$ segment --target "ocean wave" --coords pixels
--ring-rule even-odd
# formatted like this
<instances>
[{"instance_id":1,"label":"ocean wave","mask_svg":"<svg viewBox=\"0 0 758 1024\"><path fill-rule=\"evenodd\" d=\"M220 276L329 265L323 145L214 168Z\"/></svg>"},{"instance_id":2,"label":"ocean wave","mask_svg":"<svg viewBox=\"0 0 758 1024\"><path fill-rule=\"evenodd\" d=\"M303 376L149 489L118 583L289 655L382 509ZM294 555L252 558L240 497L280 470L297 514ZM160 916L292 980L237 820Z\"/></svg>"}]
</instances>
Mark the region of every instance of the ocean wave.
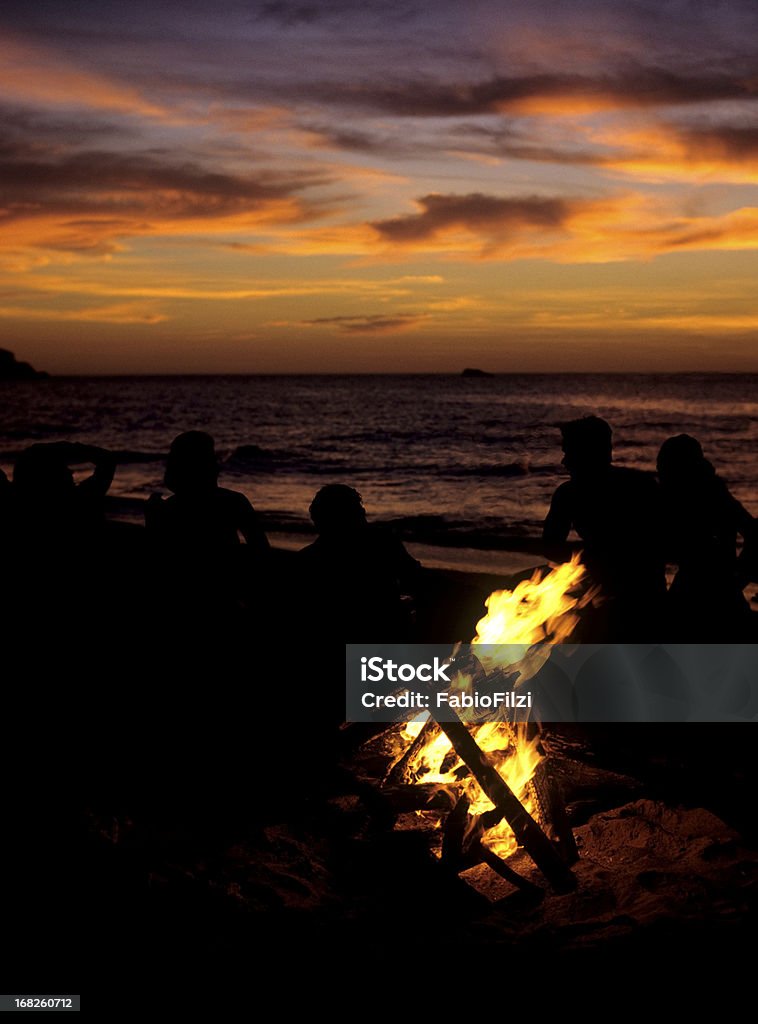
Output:
<instances>
[{"instance_id":1,"label":"ocean wave","mask_svg":"<svg viewBox=\"0 0 758 1024\"><path fill-rule=\"evenodd\" d=\"M80 428L72 423L46 423L42 422L19 428L8 428L0 431L0 437L6 440L17 441L26 441L30 444L41 439L57 435L64 436L75 435L81 433Z\"/></svg>"},{"instance_id":2,"label":"ocean wave","mask_svg":"<svg viewBox=\"0 0 758 1024\"><path fill-rule=\"evenodd\" d=\"M458 519L443 515L410 515L376 521L382 525L392 529L406 541L461 548L469 548L483 550L522 550L530 552L540 545L541 521L524 520L505 522L502 518L493 517L477 520Z\"/></svg>"},{"instance_id":3,"label":"ocean wave","mask_svg":"<svg viewBox=\"0 0 758 1024\"><path fill-rule=\"evenodd\" d=\"M117 462L122 465L131 464L143 464L164 462L167 456L166 452L161 453L130 450L109 449ZM37 442L31 441L28 446L0 450L0 461L15 462L23 452Z\"/></svg>"},{"instance_id":4,"label":"ocean wave","mask_svg":"<svg viewBox=\"0 0 758 1024\"><path fill-rule=\"evenodd\" d=\"M441 475L450 476L503 477L536 476L550 476L563 475L565 472L560 464L555 463L539 464L532 464L529 458L525 457L509 463L494 464L481 464L440 470Z\"/></svg>"},{"instance_id":5,"label":"ocean wave","mask_svg":"<svg viewBox=\"0 0 758 1024\"><path fill-rule=\"evenodd\" d=\"M529 475L530 471L530 464L528 459L524 458L513 462L501 464L483 464L467 467L461 467L456 470L449 470L448 473L459 476L515 477Z\"/></svg>"},{"instance_id":6,"label":"ocean wave","mask_svg":"<svg viewBox=\"0 0 758 1024\"><path fill-rule=\"evenodd\" d=\"M149 452L125 449L123 450L114 450L113 454L119 464L140 463L156 463L165 461L167 457L167 453L163 452Z\"/></svg>"}]
</instances>

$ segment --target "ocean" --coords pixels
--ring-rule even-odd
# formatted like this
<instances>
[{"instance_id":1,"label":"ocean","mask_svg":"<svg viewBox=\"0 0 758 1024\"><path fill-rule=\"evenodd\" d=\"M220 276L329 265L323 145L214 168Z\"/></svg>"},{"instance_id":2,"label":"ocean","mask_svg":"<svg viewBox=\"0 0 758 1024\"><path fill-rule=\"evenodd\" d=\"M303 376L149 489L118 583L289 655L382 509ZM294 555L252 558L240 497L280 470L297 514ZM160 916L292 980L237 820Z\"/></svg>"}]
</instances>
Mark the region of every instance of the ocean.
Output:
<instances>
[{"instance_id":1,"label":"ocean","mask_svg":"<svg viewBox=\"0 0 758 1024\"><path fill-rule=\"evenodd\" d=\"M119 467L111 491L115 515L139 520L141 500L162 489L163 459L173 437L188 428L211 432L223 463L221 484L247 493L273 536L290 548L308 542L308 506L316 490L328 482L344 482L360 490L371 521L392 522L428 564L471 569L503 568L502 552L518 546L519 538L537 537L553 491L565 476L561 463L559 422L594 412L613 426L616 463L651 471L661 442L682 431L694 435L734 493L754 514L758 512L758 375L666 374L649 375L515 374L477 378L447 375L127 377L70 378L0 383L0 465L10 474L14 459L27 445L41 441L70 440L102 445L118 452ZM506 561L510 569L535 560L522 554Z\"/></svg>"}]
</instances>

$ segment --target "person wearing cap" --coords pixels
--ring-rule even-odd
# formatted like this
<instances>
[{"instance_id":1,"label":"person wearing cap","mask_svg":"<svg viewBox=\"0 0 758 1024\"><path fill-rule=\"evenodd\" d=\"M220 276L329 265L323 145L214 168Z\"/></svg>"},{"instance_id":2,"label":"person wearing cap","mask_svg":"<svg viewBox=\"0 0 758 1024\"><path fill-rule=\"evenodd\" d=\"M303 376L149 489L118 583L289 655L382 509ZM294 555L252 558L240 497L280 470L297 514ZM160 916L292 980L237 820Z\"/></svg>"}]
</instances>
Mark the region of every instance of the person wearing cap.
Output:
<instances>
[{"instance_id":1,"label":"person wearing cap","mask_svg":"<svg viewBox=\"0 0 758 1024\"><path fill-rule=\"evenodd\" d=\"M661 625L665 588L660 492L653 474L613 464L611 426L604 420L594 415L561 424L563 461L570 478L556 489L543 528L543 537L549 557L560 561L566 557L569 534L573 529L583 543L582 558L591 580L600 590L595 615L587 618L587 640L594 642L656 642Z\"/></svg>"}]
</instances>

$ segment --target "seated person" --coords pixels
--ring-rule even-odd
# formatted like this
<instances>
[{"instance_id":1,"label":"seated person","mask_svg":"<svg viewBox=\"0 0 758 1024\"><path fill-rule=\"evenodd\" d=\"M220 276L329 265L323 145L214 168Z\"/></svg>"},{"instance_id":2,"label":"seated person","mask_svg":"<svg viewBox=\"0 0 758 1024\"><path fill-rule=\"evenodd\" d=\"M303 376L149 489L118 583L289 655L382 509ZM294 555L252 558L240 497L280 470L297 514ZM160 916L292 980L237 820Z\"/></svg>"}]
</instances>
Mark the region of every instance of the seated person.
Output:
<instances>
[{"instance_id":1,"label":"seated person","mask_svg":"<svg viewBox=\"0 0 758 1024\"><path fill-rule=\"evenodd\" d=\"M105 449L80 443L56 442L35 444L21 453L14 466L12 490L4 529L11 600L19 621L29 624L36 621L65 628L67 623L86 621L92 626L93 616L102 611L109 564L105 549L105 522L104 499L115 473L115 457ZM94 472L77 484L70 466L84 463L93 463Z\"/></svg>"},{"instance_id":2,"label":"seated person","mask_svg":"<svg viewBox=\"0 0 758 1024\"><path fill-rule=\"evenodd\" d=\"M318 491L310 507L310 514L319 536L314 542L299 553L300 568L308 597L308 612L310 623L317 633L347 642L397 642L406 639L411 619L402 598L404 592L414 590L421 566L408 553L402 543L388 531L368 524L360 493L347 485L331 484Z\"/></svg>"},{"instance_id":3,"label":"seated person","mask_svg":"<svg viewBox=\"0 0 758 1024\"><path fill-rule=\"evenodd\" d=\"M270 551L269 543L252 505L245 494L218 486L219 467L212 436L200 431L190 431L180 435L173 441L168 456L164 480L166 487L174 493L166 499L155 493L146 503L145 519L148 535L158 556L163 559L166 582L173 610L201 618L209 612L224 614L246 597L247 583L244 564L250 555L257 562ZM245 549L241 546L240 537L245 540Z\"/></svg>"},{"instance_id":4,"label":"seated person","mask_svg":"<svg viewBox=\"0 0 758 1024\"><path fill-rule=\"evenodd\" d=\"M111 452L98 447L68 441L33 445L21 453L14 467L13 480L13 501L18 529L23 533L33 534L35 543L44 546L69 541L74 533L84 539L104 521L103 500L112 482L115 471L115 459ZM76 485L70 466L82 463L94 463L94 473Z\"/></svg>"},{"instance_id":5,"label":"seated person","mask_svg":"<svg viewBox=\"0 0 758 1024\"><path fill-rule=\"evenodd\" d=\"M245 494L218 486L219 468L213 438L205 432L189 431L178 436L172 443L167 461L164 482L173 495L165 500L155 493L147 502L145 516L147 529L162 541L177 548L213 551L240 545L240 534L255 553L261 554L269 551L269 544L253 507Z\"/></svg>"}]
</instances>

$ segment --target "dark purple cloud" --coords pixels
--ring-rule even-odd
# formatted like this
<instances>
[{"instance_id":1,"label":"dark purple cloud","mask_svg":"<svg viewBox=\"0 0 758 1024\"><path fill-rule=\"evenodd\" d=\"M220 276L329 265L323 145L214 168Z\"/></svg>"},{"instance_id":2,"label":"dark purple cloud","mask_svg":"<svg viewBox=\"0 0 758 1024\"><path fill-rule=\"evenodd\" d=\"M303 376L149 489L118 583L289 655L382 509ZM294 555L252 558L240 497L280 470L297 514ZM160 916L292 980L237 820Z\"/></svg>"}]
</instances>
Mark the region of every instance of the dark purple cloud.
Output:
<instances>
[{"instance_id":1,"label":"dark purple cloud","mask_svg":"<svg viewBox=\"0 0 758 1024\"><path fill-rule=\"evenodd\" d=\"M516 198L503 198L477 193L464 195L430 194L417 199L421 212L375 222L371 225L386 240L402 244L425 240L433 237L441 230L452 227L465 228L477 233L505 236L509 232L525 226L553 229L560 228L572 211L574 203L565 199L531 196Z\"/></svg>"},{"instance_id":2,"label":"dark purple cloud","mask_svg":"<svg viewBox=\"0 0 758 1024\"><path fill-rule=\"evenodd\" d=\"M752 0L700 3L684 0L651 3L646 0L572 0L571 5L551 0L474 0L466 5L454 0L385 0L375 5L350 0L220 0L211 6L201 0L134 0L127 4L113 0L8 0L0 6L0 26L27 41L52 47L89 68L140 85L180 84L200 94L204 87L240 98L269 97L273 88L306 99L408 116L449 116L486 112L545 95L610 96L623 105L655 105L754 95L758 48L758 5Z\"/></svg>"},{"instance_id":3,"label":"dark purple cloud","mask_svg":"<svg viewBox=\"0 0 758 1024\"><path fill-rule=\"evenodd\" d=\"M393 83L348 83L341 87L310 85L311 94L331 103L404 117L454 117L518 110L531 101L579 100L624 107L636 108L758 98L758 79L740 71L726 72L679 73L660 68L640 66L607 74L591 75L544 73L526 76L497 76L477 82L437 82L424 79L410 79Z\"/></svg>"},{"instance_id":4,"label":"dark purple cloud","mask_svg":"<svg viewBox=\"0 0 758 1024\"><path fill-rule=\"evenodd\" d=\"M305 321L304 324L308 326L333 326L346 333L357 334L388 332L409 328L424 319L423 316L408 314L393 315L373 314L375 315L323 317Z\"/></svg>"},{"instance_id":5,"label":"dark purple cloud","mask_svg":"<svg viewBox=\"0 0 758 1024\"><path fill-rule=\"evenodd\" d=\"M758 119L755 124L737 126L728 124L678 128L673 125L673 129L683 142L692 147L694 151L717 155L730 160L745 160L758 157Z\"/></svg>"},{"instance_id":6,"label":"dark purple cloud","mask_svg":"<svg viewBox=\"0 0 758 1024\"><path fill-rule=\"evenodd\" d=\"M55 149L9 139L0 142L0 224L54 215L65 232L54 240L40 239L40 245L77 250L112 251L110 240L151 230L151 224L188 220L205 220L265 213L275 220L286 222L311 219L319 214L319 206L302 195L310 186L323 184L329 179L312 173L260 168L249 174L233 174L211 169L177 157L160 159L151 153L126 154L102 151L60 152Z\"/></svg>"}]
</instances>

